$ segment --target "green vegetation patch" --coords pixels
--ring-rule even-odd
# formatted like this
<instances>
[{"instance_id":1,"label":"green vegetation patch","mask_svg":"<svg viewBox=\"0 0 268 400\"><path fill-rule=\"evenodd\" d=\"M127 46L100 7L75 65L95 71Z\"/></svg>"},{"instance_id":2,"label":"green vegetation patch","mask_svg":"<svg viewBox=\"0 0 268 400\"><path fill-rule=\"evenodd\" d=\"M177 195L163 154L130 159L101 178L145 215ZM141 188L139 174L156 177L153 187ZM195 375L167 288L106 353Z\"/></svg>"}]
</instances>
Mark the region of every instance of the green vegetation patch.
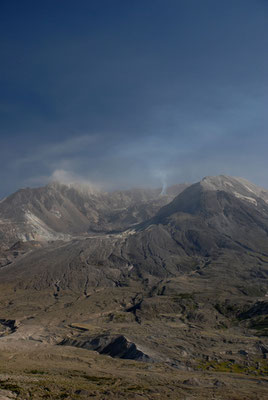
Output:
<instances>
[{"instance_id":1,"label":"green vegetation patch","mask_svg":"<svg viewBox=\"0 0 268 400\"><path fill-rule=\"evenodd\" d=\"M212 370L218 372L239 373L243 374L264 375L268 375L268 367L267 363L263 360L261 360L248 366L236 363L237 362L227 361L223 361L219 362L215 361L200 362L198 366L198 369L203 370Z\"/></svg>"},{"instance_id":2,"label":"green vegetation patch","mask_svg":"<svg viewBox=\"0 0 268 400\"><path fill-rule=\"evenodd\" d=\"M24 372L35 375L43 375L47 373L44 371L39 370L35 369L27 371Z\"/></svg>"},{"instance_id":3,"label":"green vegetation patch","mask_svg":"<svg viewBox=\"0 0 268 400\"><path fill-rule=\"evenodd\" d=\"M17 395L21 393L21 388L15 384L11 382L7 381L0 381L0 389L4 390L8 390L17 394Z\"/></svg>"},{"instance_id":4,"label":"green vegetation patch","mask_svg":"<svg viewBox=\"0 0 268 400\"><path fill-rule=\"evenodd\" d=\"M190 300L194 300L194 294L196 293L178 293L180 294L176 294L172 296L172 298L174 301L184 299Z\"/></svg>"},{"instance_id":5,"label":"green vegetation patch","mask_svg":"<svg viewBox=\"0 0 268 400\"><path fill-rule=\"evenodd\" d=\"M83 375L82 377L88 381L89 381L98 385L108 384L111 385L115 384L117 381L117 379L108 377L101 377L97 376Z\"/></svg>"}]
</instances>

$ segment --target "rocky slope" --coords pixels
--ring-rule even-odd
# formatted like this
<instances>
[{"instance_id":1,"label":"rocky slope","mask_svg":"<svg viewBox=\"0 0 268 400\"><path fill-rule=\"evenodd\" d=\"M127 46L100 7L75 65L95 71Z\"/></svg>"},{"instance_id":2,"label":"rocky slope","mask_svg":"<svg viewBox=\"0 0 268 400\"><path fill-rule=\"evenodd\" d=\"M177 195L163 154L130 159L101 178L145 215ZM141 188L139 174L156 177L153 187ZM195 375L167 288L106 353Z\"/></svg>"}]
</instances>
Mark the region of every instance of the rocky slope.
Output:
<instances>
[{"instance_id":1,"label":"rocky slope","mask_svg":"<svg viewBox=\"0 0 268 400\"><path fill-rule=\"evenodd\" d=\"M161 195L161 189L137 189L126 191L117 191L109 193L94 191L87 186L78 184L66 185L58 183L53 183L44 187L33 189L28 188L22 189L0 202L0 236L2 244L6 243L11 244L18 240L26 241L31 240L43 241L56 240L69 240L72 236L82 235L88 232L106 232L116 230L121 231L154 215L161 207L169 202L179 193L185 189L186 184L176 185L168 189L166 195Z\"/></svg>"},{"instance_id":2,"label":"rocky slope","mask_svg":"<svg viewBox=\"0 0 268 400\"><path fill-rule=\"evenodd\" d=\"M153 366L159 365L158 379L162 379L169 370L185 374L181 389L166 376L169 387L162 398L176 398L176 390L182 390L182 398L186 397L190 386L197 386L191 393L196 398L248 399L265 399L263 385L267 385L268 364L267 317L268 273L268 192L240 178L220 176L206 178L175 195L159 196L160 191L142 191L116 192L110 195L101 193L82 194L72 187L54 185L44 188L18 192L0 207L2 219L12 221L16 234L10 233L1 251L0 286L0 317L2 324L0 348L9 360L11 347L19 359L20 352L16 346L23 348L27 355L31 354L33 343L53 353L53 348L63 356L71 354L73 345L86 360L96 350L103 357L112 356L117 363L123 358L125 371L134 371L134 361L151 361ZM34 232L34 224L25 222L25 210L29 210L56 235L66 235L52 238ZM225 388L209 390L204 383L208 377ZM147 368L148 381L156 385L157 378ZM237 384L238 375L243 381L244 392L240 395ZM145 391L141 393L135 389L134 394L149 399L154 397ZM14 330L6 326L6 321L15 321ZM106 397L95 388L97 399ZM117 398L131 398L124 392ZM18 232L26 235L18 242ZM139 366L133 379L139 379ZM99 363L94 359L92 369ZM92 223L92 215L98 216ZM111 368L109 374L116 376ZM7 238L2 228L2 237ZM11 239L17 242L11 245Z\"/></svg>"},{"instance_id":3,"label":"rocky slope","mask_svg":"<svg viewBox=\"0 0 268 400\"><path fill-rule=\"evenodd\" d=\"M88 219L84 226L78 224L78 219L73 218L73 222L68 229L64 225L64 241L40 242L28 241L29 245L18 243L2 252L1 265L7 267L0 273L2 281L11 281L19 283L22 287L30 285L37 288L53 287L57 281L61 288L72 288L82 290L89 286L100 285L110 286L126 284L133 279L154 279L171 277L193 272L204 276L216 265L226 264L224 269L216 267L218 275L225 275L225 280L234 275L237 282L254 276L260 279L265 278L268 255L268 192L241 179L220 176L207 178L187 188L173 199L169 204L163 207L151 218L124 231L115 233L110 231L110 225L105 233L100 233L103 224L96 221L96 233L86 233ZM111 194L127 204L130 216L134 200L140 208L139 220L143 209L152 208L144 212L148 217L157 202L166 202L167 198L158 197L154 199L155 193L139 191ZM44 208L46 203L45 199L51 199L50 210L59 206L54 197L49 197L51 188L36 191L35 196L27 206L37 216L36 193L42 197L42 208L38 199L43 221L56 233L55 220L45 220L48 208ZM108 218L104 206L104 202L100 201L98 212L103 215L98 220ZM62 192L73 193L73 188L60 187L60 192L57 187L57 195ZM60 218L62 226L67 223L67 218ZM80 228L80 235L75 230L75 222ZM25 212L20 209L18 213L23 217ZM8 207L4 204L3 210L7 213ZM67 199L61 209L66 209ZM18 194L9 203L18 199ZM83 218L89 218L84 211ZM80 204L77 199L72 204ZM113 227L117 225L115 220Z\"/></svg>"}]
</instances>

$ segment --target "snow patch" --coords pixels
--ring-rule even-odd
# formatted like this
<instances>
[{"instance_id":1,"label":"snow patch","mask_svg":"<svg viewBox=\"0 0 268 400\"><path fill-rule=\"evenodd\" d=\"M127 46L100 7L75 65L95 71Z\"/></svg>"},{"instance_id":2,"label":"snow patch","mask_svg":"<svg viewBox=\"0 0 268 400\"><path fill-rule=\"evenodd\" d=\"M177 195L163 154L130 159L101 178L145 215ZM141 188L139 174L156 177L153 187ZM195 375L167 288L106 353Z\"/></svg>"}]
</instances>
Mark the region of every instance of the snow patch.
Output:
<instances>
[{"instance_id":1,"label":"snow patch","mask_svg":"<svg viewBox=\"0 0 268 400\"><path fill-rule=\"evenodd\" d=\"M253 192L251 193L256 194L253 190L246 185L244 183L244 185L248 191Z\"/></svg>"},{"instance_id":2,"label":"snow patch","mask_svg":"<svg viewBox=\"0 0 268 400\"><path fill-rule=\"evenodd\" d=\"M224 182L224 185L227 186L234 188L232 187L234 187L232 183L230 182Z\"/></svg>"},{"instance_id":3,"label":"snow patch","mask_svg":"<svg viewBox=\"0 0 268 400\"><path fill-rule=\"evenodd\" d=\"M254 200L254 198L242 195L236 192L234 192L235 197L236 197L243 200L247 201L255 205L256 206L257 206L257 202L255 198Z\"/></svg>"}]
</instances>

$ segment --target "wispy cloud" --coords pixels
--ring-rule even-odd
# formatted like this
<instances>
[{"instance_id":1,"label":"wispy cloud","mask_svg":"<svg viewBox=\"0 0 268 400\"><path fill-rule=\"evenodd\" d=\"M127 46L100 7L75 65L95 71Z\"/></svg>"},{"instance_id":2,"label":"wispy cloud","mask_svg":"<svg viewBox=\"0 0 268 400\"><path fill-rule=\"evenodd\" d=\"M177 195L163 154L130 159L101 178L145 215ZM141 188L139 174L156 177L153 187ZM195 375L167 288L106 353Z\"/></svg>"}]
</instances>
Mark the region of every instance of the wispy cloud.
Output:
<instances>
[{"instance_id":1,"label":"wispy cloud","mask_svg":"<svg viewBox=\"0 0 268 400\"><path fill-rule=\"evenodd\" d=\"M43 146L38 147L34 149L30 149L29 153L25 156L18 159L14 161L16 167L23 167L23 165L37 162L40 163L48 164L57 160L60 162L64 161L64 159L71 158L81 152L85 151L88 147L93 145L98 140L98 136L93 134L88 135L84 134L84 135L73 136L59 142L49 143Z\"/></svg>"}]
</instances>

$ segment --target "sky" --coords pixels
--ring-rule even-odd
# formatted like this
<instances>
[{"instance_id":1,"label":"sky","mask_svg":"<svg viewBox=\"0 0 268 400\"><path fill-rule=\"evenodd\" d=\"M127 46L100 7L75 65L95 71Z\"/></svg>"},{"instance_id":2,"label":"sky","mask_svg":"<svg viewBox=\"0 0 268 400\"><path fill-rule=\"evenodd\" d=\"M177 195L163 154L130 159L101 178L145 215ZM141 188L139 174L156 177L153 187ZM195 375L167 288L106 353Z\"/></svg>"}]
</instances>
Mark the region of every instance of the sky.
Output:
<instances>
[{"instance_id":1,"label":"sky","mask_svg":"<svg viewBox=\"0 0 268 400\"><path fill-rule=\"evenodd\" d=\"M43 186L52 180L89 182L106 190L121 189L137 186L155 186L184 182L195 182L208 175L224 174L244 177L268 189L268 111L268 0L262 0L52 0L1 0L0 8L0 199L22 187Z\"/></svg>"}]
</instances>

